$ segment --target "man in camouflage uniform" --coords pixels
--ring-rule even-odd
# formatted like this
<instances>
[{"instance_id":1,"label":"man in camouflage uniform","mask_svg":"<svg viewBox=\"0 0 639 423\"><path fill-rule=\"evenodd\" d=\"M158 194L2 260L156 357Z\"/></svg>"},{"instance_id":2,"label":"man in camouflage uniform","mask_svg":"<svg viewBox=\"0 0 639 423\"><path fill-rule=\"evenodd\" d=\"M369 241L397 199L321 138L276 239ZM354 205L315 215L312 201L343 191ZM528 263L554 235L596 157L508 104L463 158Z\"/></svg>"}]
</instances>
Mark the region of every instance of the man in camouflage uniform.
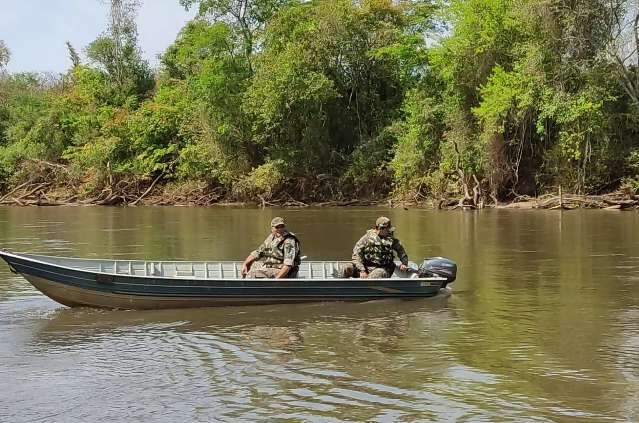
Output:
<instances>
[{"instance_id":1,"label":"man in camouflage uniform","mask_svg":"<svg viewBox=\"0 0 639 423\"><path fill-rule=\"evenodd\" d=\"M393 234L395 228L392 227L390 219L384 216L377 218L375 228L367 231L356 244L353 249L352 262L341 269L340 276L344 278L354 277L367 278L390 278L395 270L394 256L392 252L396 252L401 262L399 269L405 271L408 264L408 256L400 241Z\"/></svg>"},{"instance_id":2,"label":"man in camouflage uniform","mask_svg":"<svg viewBox=\"0 0 639 423\"><path fill-rule=\"evenodd\" d=\"M271 222L271 233L262 244L247 257L243 264L242 271L242 275L251 278L296 278L301 260L300 243L296 236L286 230L284 219L280 217L275 217ZM256 262L252 269L251 268L254 262Z\"/></svg>"}]
</instances>

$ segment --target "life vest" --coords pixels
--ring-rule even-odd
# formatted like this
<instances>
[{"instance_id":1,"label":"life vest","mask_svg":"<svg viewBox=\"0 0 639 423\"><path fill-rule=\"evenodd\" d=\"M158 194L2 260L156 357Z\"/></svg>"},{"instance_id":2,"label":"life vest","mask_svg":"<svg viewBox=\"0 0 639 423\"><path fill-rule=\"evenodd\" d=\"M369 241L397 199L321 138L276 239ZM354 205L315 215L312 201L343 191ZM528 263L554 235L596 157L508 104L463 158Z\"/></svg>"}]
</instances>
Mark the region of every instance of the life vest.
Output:
<instances>
[{"instance_id":1,"label":"life vest","mask_svg":"<svg viewBox=\"0 0 639 423\"><path fill-rule=\"evenodd\" d=\"M276 242L272 239L268 246L264 250L262 254L264 258L264 262L267 264L282 264L284 260L284 243L287 239L291 238L296 241L296 248L294 262L293 266L298 266L301 262L300 256L301 256L300 242L296 235L290 232L287 232Z\"/></svg>"},{"instance_id":2,"label":"life vest","mask_svg":"<svg viewBox=\"0 0 639 423\"><path fill-rule=\"evenodd\" d=\"M390 236L383 238L378 235L373 229L369 233L369 238L366 243L366 245L362 248L364 264L382 267L389 266L394 263L393 245L395 240L392 236Z\"/></svg>"}]
</instances>

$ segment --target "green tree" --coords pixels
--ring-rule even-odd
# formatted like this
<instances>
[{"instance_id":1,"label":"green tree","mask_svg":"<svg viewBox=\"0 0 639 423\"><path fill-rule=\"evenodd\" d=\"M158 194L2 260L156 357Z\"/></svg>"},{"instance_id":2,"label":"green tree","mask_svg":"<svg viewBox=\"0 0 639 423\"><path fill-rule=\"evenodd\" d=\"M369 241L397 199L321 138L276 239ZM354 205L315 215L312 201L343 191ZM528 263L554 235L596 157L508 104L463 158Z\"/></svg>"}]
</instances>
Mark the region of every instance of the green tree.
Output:
<instances>
[{"instance_id":1,"label":"green tree","mask_svg":"<svg viewBox=\"0 0 639 423\"><path fill-rule=\"evenodd\" d=\"M634 107L639 107L639 3L635 0L614 0L609 3L609 11L606 16L608 24L604 27L608 40L608 52L614 59L615 69L619 77L620 83L625 92L630 98Z\"/></svg>"},{"instance_id":2,"label":"green tree","mask_svg":"<svg viewBox=\"0 0 639 423\"><path fill-rule=\"evenodd\" d=\"M244 103L254 122L254 137L269 160L280 160L289 167L287 174L309 176L317 174L346 175L345 182L363 193L374 191L380 181L377 169L384 168L391 157L392 139L383 130L397 115L406 90L419 76L419 67L415 67L423 41L410 32L415 22L408 18L420 2L394 4L390 1L364 1L358 4L346 0L305 3L290 6L278 12L266 28L262 53Z\"/></svg>"},{"instance_id":3,"label":"green tree","mask_svg":"<svg viewBox=\"0 0 639 423\"><path fill-rule=\"evenodd\" d=\"M26 160L56 160L62 152L64 142L63 138L64 128L52 124L50 118L55 111L51 110L50 103L51 98L49 91L58 87L59 81L47 81L40 75L29 73L21 73L0 78L0 182L5 183L10 179L18 179L22 176L28 177L28 169L21 167L20 163Z\"/></svg>"},{"instance_id":4,"label":"green tree","mask_svg":"<svg viewBox=\"0 0 639 423\"><path fill-rule=\"evenodd\" d=\"M230 198L269 201L290 198L315 200L394 196L411 201L462 195L477 204L480 189L484 199L507 200L521 194L540 194L557 188L584 193L639 186L638 35L639 13L636 0L447 0L178 0L185 8L198 8L197 18L186 24L163 55L156 75L141 57L135 21L140 0L109 0L109 27L85 49L88 60L83 64L76 50L67 42L72 68L59 78L5 72L10 52L0 41L0 183L5 186L39 178L81 188L81 195L99 196L158 180L177 185L195 182Z\"/></svg>"},{"instance_id":5,"label":"green tree","mask_svg":"<svg viewBox=\"0 0 639 423\"><path fill-rule=\"evenodd\" d=\"M612 64L606 53L610 40L611 3L598 0L582 0L571 2L527 0L512 1L494 0L461 0L451 2L444 15L452 30L431 53L431 63L442 82L446 124L440 169L446 175L453 162L461 186L468 186L474 173L493 196L504 199L519 194L534 194L561 185L575 191L595 191L617 181L624 168L621 160L631 147L627 134L636 133L636 123L621 118L628 112L628 98L617 87ZM624 128L621 132L613 129L618 124Z\"/></svg>"},{"instance_id":6,"label":"green tree","mask_svg":"<svg viewBox=\"0 0 639 423\"><path fill-rule=\"evenodd\" d=\"M137 28L135 22L136 13L140 2L136 0L111 0L109 17L110 21L108 30L91 43L86 50L87 56L105 76L105 80L110 86L110 104L120 105L129 100L136 101L146 96L154 86L154 79L147 62L141 57L141 53L137 43Z\"/></svg>"},{"instance_id":7,"label":"green tree","mask_svg":"<svg viewBox=\"0 0 639 423\"><path fill-rule=\"evenodd\" d=\"M253 72L252 63L254 50L258 42L256 33L261 30L277 11L289 4L297 3L300 0L180 0L180 3L187 9L198 4L198 16L210 19L216 22L231 22L232 26L236 29L241 36L242 40L243 52L250 71Z\"/></svg>"},{"instance_id":8,"label":"green tree","mask_svg":"<svg viewBox=\"0 0 639 423\"><path fill-rule=\"evenodd\" d=\"M161 77L164 85L174 87L189 105L186 132L197 135L192 136L180 155L179 172L182 178L193 177L228 186L243 173L249 171L255 156L252 146L249 119L241 109L242 97L250 78L249 65L245 59L239 38L230 25L224 22L210 22L199 17L183 28L174 44L168 48L162 58L163 72Z\"/></svg>"},{"instance_id":9,"label":"green tree","mask_svg":"<svg viewBox=\"0 0 639 423\"><path fill-rule=\"evenodd\" d=\"M79 66L81 63L80 57L76 50L75 49L69 41L68 41L64 44L66 44L68 50L69 56L69 60L70 58L73 67Z\"/></svg>"}]
</instances>

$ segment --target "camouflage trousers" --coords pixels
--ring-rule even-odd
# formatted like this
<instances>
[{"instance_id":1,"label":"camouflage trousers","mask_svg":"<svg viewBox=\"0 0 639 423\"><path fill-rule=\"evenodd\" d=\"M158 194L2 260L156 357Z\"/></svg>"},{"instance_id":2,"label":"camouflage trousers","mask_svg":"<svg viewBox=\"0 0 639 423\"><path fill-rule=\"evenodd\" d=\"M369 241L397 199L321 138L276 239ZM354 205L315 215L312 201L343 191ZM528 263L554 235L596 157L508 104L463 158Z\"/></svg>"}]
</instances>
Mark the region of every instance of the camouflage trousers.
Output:
<instances>
[{"instance_id":1,"label":"camouflage trousers","mask_svg":"<svg viewBox=\"0 0 639 423\"><path fill-rule=\"evenodd\" d=\"M340 266L336 273L335 277L340 278L360 278L360 273L356 266L352 263L348 263ZM381 267L367 266L368 270L368 278L390 278L394 271L394 264L393 266Z\"/></svg>"},{"instance_id":2,"label":"camouflage trousers","mask_svg":"<svg viewBox=\"0 0 639 423\"><path fill-rule=\"evenodd\" d=\"M260 261L257 261L253 263L247 275L247 278L275 278L280 272L283 265L279 264L266 264ZM298 273L299 267L292 267L288 274L287 273L286 278L296 278Z\"/></svg>"}]
</instances>

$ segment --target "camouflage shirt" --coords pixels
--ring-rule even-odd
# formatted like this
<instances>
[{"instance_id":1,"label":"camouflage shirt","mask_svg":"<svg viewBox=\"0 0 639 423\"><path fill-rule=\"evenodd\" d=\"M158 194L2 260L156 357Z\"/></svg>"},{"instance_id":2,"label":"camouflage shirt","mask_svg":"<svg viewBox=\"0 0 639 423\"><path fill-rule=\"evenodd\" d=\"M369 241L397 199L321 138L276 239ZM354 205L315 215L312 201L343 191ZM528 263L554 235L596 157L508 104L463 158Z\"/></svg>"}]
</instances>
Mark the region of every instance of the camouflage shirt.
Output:
<instances>
[{"instance_id":1,"label":"camouflage shirt","mask_svg":"<svg viewBox=\"0 0 639 423\"><path fill-rule=\"evenodd\" d=\"M399 240L390 235L384 238L380 237L375 229L371 229L357 242L353 250L352 261L360 272L367 271L367 267L384 267L389 266L394 263L394 257L393 252L394 250L403 264L408 265L408 255Z\"/></svg>"},{"instance_id":2,"label":"camouflage shirt","mask_svg":"<svg viewBox=\"0 0 639 423\"><path fill-rule=\"evenodd\" d=\"M281 237L277 237L271 233L260 246L250 254L257 260L259 260L268 265L276 265L299 266L301 259L300 243L294 234L287 232Z\"/></svg>"}]
</instances>

